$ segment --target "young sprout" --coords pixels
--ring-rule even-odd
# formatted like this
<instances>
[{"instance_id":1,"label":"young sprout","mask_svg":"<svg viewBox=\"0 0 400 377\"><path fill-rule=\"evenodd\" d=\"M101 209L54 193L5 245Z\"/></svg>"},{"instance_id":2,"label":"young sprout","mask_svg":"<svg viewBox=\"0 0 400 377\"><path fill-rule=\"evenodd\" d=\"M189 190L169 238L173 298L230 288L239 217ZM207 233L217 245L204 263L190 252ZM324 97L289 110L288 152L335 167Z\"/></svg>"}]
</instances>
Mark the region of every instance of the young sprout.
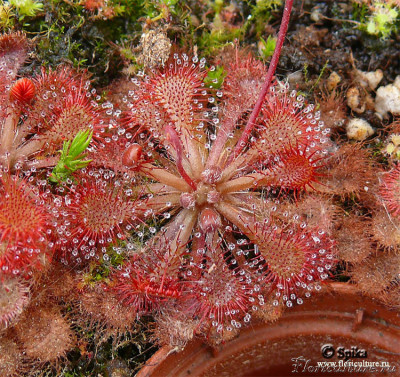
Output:
<instances>
[{"instance_id":1,"label":"young sprout","mask_svg":"<svg viewBox=\"0 0 400 377\"><path fill-rule=\"evenodd\" d=\"M70 140L64 142L61 152L60 160L58 162L49 178L50 182L57 183L64 181L74 172L87 166L92 160L84 160L87 155L84 152L90 143L92 138L93 133L90 129L85 131L79 131L71 142Z\"/></svg>"}]
</instances>

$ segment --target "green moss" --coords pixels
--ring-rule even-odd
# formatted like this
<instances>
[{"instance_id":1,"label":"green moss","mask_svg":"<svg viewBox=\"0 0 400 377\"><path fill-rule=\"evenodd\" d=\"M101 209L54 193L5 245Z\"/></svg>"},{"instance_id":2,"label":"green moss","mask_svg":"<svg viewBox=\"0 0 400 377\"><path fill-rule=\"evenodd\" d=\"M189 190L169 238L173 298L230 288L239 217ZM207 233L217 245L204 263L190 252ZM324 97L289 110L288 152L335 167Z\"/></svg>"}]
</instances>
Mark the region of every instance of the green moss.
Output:
<instances>
[{"instance_id":1,"label":"green moss","mask_svg":"<svg viewBox=\"0 0 400 377\"><path fill-rule=\"evenodd\" d=\"M41 2L33 0L10 0L10 5L14 6L18 14L20 19L24 18L26 16L30 17L34 17L35 15L43 10L43 5Z\"/></svg>"},{"instance_id":2,"label":"green moss","mask_svg":"<svg viewBox=\"0 0 400 377\"><path fill-rule=\"evenodd\" d=\"M277 39L270 36L269 35L266 42L263 38L260 38L260 39L262 46L261 51L261 55L264 60L266 60L273 55L276 45L276 43Z\"/></svg>"},{"instance_id":3,"label":"green moss","mask_svg":"<svg viewBox=\"0 0 400 377\"><path fill-rule=\"evenodd\" d=\"M219 89L222 85L225 77L227 73L226 72L223 66L218 66L213 70L209 70L209 71L204 81L205 85L211 88L215 89Z\"/></svg>"},{"instance_id":4,"label":"green moss","mask_svg":"<svg viewBox=\"0 0 400 377\"><path fill-rule=\"evenodd\" d=\"M121 246L113 246L108 248L107 253L97 261L92 262L89 267L89 271L83 276L83 280L82 282L83 286L88 286L93 287L97 284L102 282L108 284L109 282L109 276L112 270L123 264L126 258L118 250Z\"/></svg>"},{"instance_id":5,"label":"green moss","mask_svg":"<svg viewBox=\"0 0 400 377\"><path fill-rule=\"evenodd\" d=\"M247 30L251 25L254 25L256 35L258 39L264 34L265 30L265 26L269 23L273 16L273 13L278 11L283 4L283 0L260 0L255 2L249 1L245 1L251 6L251 12L243 29Z\"/></svg>"},{"instance_id":6,"label":"green moss","mask_svg":"<svg viewBox=\"0 0 400 377\"><path fill-rule=\"evenodd\" d=\"M399 15L398 9L392 5L378 2L374 4L375 11L369 16L367 23L366 22L365 29L369 34L379 36L384 39L390 36L391 33L398 31L395 23Z\"/></svg>"},{"instance_id":7,"label":"green moss","mask_svg":"<svg viewBox=\"0 0 400 377\"><path fill-rule=\"evenodd\" d=\"M166 6L157 1L125 0L112 0L107 3L106 11L95 10L90 11L83 6L84 1L44 0L40 2L32 0L13 0L16 5L1 3L0 12L0 26L2 30L17 29L23 30L35 40L35 50L32 56L32 64L24 70L37 70L40 65L57 66L63 64L68 64L80 69L86 69L93 74L94 81L101 85L107 85L119 72L123 57L119 56L112 44L125 39L136 40L140 37L145 20L156 11L160 13L161 6ZM24 18L20 17L23 11Z\"/></svg>"},{"instance_id":8,"label":"green moss","mask_svg":"<svg viewBox=\"0 0 400 377\"><path fill-rule=\"evenodd\" d=\"M359 29L371 36L374 36L383 40L388 38L393 34L398 32L400 21L400 10L394 3L381 1L373 1L370 5L354 3L353 6L353 20L359 22Z\"/></svg>"},{"instance_id":9,"label":"green moss","mask_svg":"<svg viewBox=\"0 0 400 377\"><path fill-rule=\"evenodd\" d=\"M31 63L21 74L30 74L42 65L55 67L66 63L78 69L84 69L90 71L95 86L106 86L122 72L124 66L126 71L133 72L137 71L136 53L133 47L138 45L143 31L158 28L165 30L169 38L187 51L196 45L201 56L214 56L219 49L235 41L253 40L260 41L266 25L281 6L283 0L251 0L235 3L222 0L211 1L204 3L179 0L110 0L101 7L90 0L12 0L20 5L19 12L15 6L0 0L0 28L4 30L17 29L26 31L35 41L35 50L31 57ZM234 21L223 18L223 12L238 12ZM273 39L268 39L265 55L271 53Z\"/></svg>"},{"instance_id":10,"label":"green moss","mask_svg":"<svg viewBox=\"0 0 400 377\"><path fill-rule=\"evenodd\" d=\"M262 58L267 60L272 54L275 47L275 39L270 37L265 41L263 38L266 32L266 26L282 8L283 0L262 0L258 1L250 0L242 1L238 3L216 0L218 1L209 2L210 6L206 17L202 16L203 24L198 27L201 31L201 35L194 35L194 40L203 56L211 56L217 54L220 49L231 43L237 42L245 42L249 44L258 42L262 43ZM231 19L224 17L224 12L231 15Z\"/></svg>"},{"instance_id":11,"label":"green moss","mask_svg":"<svg viewBox=\"0 0 400 377\"><path fill-rule=\"evenodd\" d=\"M358 3L352 2L352 10L351 14L352 16L352 20L361 22L365 22L366 19L369 11L366 3ZM340 18L340 14L335 14L334 12L334 16ZM335 9L339 8L336 4Z\"/></svg>"},{"instance_id":12,"label":"green moss","mask_svg":"<svg viewBox=\"0 0 400 377\"><path fill-rule=\"evenodd\" d=\"M5 1L0 1L0 29L6 30L10 29L14 26L15 18L15 11L12 6L8 3L3 2Z\"/></svg>"},{"instance_id":13,"label":"green moss","mask_svg":"<svg viewBox=\"0 0 400 377\"><path fill-rule=\"evenodd\" d=\"M0 0L0 30L2 29L6 31L13 29L16 23L24 23L24 25L28 25L24 22L25 18L34 17L39 13L43 11L43 5L41 2L33 0L12 0L8 1Z\"/></svg>"},{"instance_id":14,"label":"green moss","mask_svg":"<svg viewBox=\"0 0 400 377\"><path fill-rule=\"evenodd\" d=\"M241 40L244 32L240 29L230 30L221 29L217 29L210 32L204 31L198 42L198 46L205 56L210 56L216 53L220 49L233 42L237 39Z\"/></svg>"}]
</instances>

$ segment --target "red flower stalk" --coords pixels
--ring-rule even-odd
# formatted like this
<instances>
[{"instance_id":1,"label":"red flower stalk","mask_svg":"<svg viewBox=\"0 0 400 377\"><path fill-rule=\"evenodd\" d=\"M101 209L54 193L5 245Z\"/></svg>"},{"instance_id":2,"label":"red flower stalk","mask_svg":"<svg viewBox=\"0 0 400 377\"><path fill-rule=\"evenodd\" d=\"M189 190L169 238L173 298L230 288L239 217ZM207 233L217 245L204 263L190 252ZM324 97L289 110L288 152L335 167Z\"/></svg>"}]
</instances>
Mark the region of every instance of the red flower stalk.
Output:
<instances>
[{"instance_id":1,"label":"red flower stalk","mask_svg":"<svg viewBox=\"0 0 400 377\"><path fill-rule=\"evenodd\" d=\"M255 122L260 112L266 96L271 85L273 76L275 73L278 63L281 51L287 31L291 12L293 4L293 0L286 0L285 2L283 15L277 41L273 55L270 63L265 81L258 99L248 120L242 135L236 145L232 158L240 154L246 143L255 125Z\"/></svg>"}]
</instances>

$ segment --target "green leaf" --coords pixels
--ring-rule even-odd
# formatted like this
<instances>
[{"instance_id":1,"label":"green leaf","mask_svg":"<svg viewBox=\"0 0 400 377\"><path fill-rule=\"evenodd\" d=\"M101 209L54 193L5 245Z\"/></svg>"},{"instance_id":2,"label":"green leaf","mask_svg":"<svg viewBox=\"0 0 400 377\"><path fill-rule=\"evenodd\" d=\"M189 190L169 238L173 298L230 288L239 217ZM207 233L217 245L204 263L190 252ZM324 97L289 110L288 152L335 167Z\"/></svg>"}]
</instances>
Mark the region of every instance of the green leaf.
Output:
<instances>
[{"instance_id":1,"label":"green leaf","mask_svg":"<svg viewBox=\"0 0 400 377\"><path fill-rule=\"evenodd\" d=\"M269 35L266 42L263 38L260 38L260 39L262 43L262 49L261 47L262 56L265 60L266 59L273 55L276 45L277 39L270 36Z\"/></svg>"},{"instance_id":2,"label":"green leaf","mask_svg":"<svg viewBox=\"0 0 400 377\"><path fill-rule=\"evenodd\" d=\"M90 143L93 133L90 129L85 131L79 131L73 140L64 141L63 148L60 152L61 154L60 159L54 169L49 178L50 182L57 183L64 181L74 172L87 166L92 160L83 160L86 156L84 152Z\"/></svg>"},{"instance_id":3,"label":"green leaf","mask_svg":"<svg viewBox=\"0 0 400 377\"><path fill-rule=\"evenodd\" d=\"M224 66L217 66L212 72L210 69L204 81L206 86L211 87L214 89L219 89L222 85L225 77L227 73L226 72L223 67Z\"/></svg>"}]
</instances>

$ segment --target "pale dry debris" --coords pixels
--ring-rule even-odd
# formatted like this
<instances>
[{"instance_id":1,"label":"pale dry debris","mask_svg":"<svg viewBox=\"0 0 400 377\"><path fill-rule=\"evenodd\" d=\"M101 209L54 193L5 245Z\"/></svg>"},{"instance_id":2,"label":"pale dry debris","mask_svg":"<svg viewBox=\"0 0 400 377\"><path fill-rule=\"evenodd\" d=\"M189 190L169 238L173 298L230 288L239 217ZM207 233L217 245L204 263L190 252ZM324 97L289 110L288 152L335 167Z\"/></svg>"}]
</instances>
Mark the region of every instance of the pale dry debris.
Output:
<instances>
[{"instance_id":1,"label":"pale dry debris","mask_svg":"<svg viewBox=\"0 0 400 377\"><path fill-rule=\"evenodd\" d=\"M388 141L388 143L385 148L384 151L387 155L393 158L398 159L400 158L400 134L396 133L389 136Z\"/></svg>"},{"instance_id":2,"label":"pale dry debris","mask_svg":"<svg viewBox=\"0 0 400 377\"><path fill-rule=\"evenodd\" d=\"M375 131L373 127L365 120L360 118L353 118L347 123L346 128L347 136L348 138L353 140L362 141L373 135Z\"/></svg>"},{"instance_id":3,"label":"pale dry debris","mask_svg":"<svg viewBox=\"0 0 400 377\"><path fill-rule=\"evenodd\" d=\"M383 77L383 71L379 69L375 70L377 71L365 72L358 70L356 70L356 79L359 84L363 87L372 91L376 89Z\"/></svg>"},{"instance_id":4,"label":"pale dry debris","mask_svg":"<svg viewBox=\"0 0 400 377\"><path fill-rule=\"evenodd\" d=\"M312 10L311 15L310 13L310 18L312 21L317 23L323 20L325 16L324 15L321 10L321 7L319 6L315 6Z\"/></svg>"},{"instance_id":5,"label":"pale dry debris","mask_svg":"<svg viewBox=\"0 0 400 377\"><path fill-rule=\"evenodd\" d=\"M171 42L167 36L164 31L158 30L150 30L150 31L143 33L141 37L140 44L138 47L141 51L137 59L137 63L144 66L146 68L153 68L159 66L163 66L168 59L170 54L171 48Z\"/></svg>"},{"instance_id":6,"label":"pale dry debris","mask_svg":"<svg viewBox=\"0 0 400 377\"><path fill-rule=\"evenodd\" d=\"M386 117L389 112L393 115L400 115L400 76L397 76L393 84L386 85L378 88L376 97L375 102L375 110L377 115L381 118Z\"/></svg>"},{"instance_id":7,"label":"pale dry debris","mask_svg":"<svg viewBox=\"0 0 400 377\"><path fill-rule=\"evenodd\" d=\"M334 90L341 81L341 78L334 70L330 75L327 80L327 89L330 91Z\"/></svg>"},{"instance_id":8,"label":"pale dry debris","mask_svg":"<svg viewBox=\"0 0 400 377\"><path fill-rule=\"evenodd\" d=\"M352 110L358 113L361 113L365 111L365 104L361 105L361 99L359 89L355 87L350 87L346 94L347 100L347 104L351 109Z\"/></svg>"}]
</instances>

